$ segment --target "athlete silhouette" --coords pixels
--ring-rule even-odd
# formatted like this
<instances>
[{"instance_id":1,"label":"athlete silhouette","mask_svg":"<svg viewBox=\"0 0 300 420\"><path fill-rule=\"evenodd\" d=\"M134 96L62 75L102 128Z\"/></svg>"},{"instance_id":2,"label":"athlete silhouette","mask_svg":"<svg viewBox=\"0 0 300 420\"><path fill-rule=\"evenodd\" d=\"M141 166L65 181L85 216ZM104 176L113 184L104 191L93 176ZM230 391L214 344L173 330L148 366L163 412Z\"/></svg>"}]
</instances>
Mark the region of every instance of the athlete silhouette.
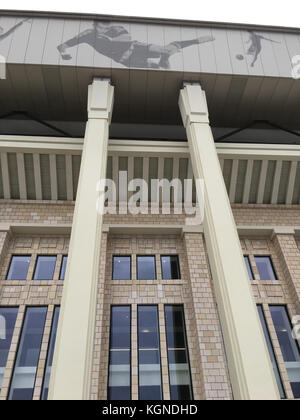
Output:
<instances>
[{"instance_id":1,"label":"athlete silhouette","mask_svg":"<svg viewBox=\"0 0 300 420\"><path fill-rule=\"evenodd\" d=\"M3 27L0 26L0 41L1 41L6 38L10 35L19 27L25 22L30 20L32 18L28 18L19 22L13 26L8 30L5 33Z\"/></svg>"},{"instance_id":2,"label":"athlete silhouette","mask_svg":"<svg viewBox=\"0 0 300 420\"><path fill-rule=\"evenodd\" d=\"M250 56L253 56L253 60L251 64L252 68L256 62L258 57L261 52L262 48L262 40L264 40L275 43L281 43L279 42L271 39L258 34L252 31L248 31L249 33L249 40L246 42L251 44L248 49L247 53L246 54ZM235 57L240 60L244 60L244 55L240 54L239 54Z\"/></svg>"},{"instance_id":3,"label":"athlete silhouette","mask_svg":"<svg viewBox=\"0 0 300 420\"><path fill-rule=\"evenodd\" d=\"M214 41L213 36L205 36L189 40L172 42L165 46L150 44L131 39L129 32L121 25L113 24L110 22L105 22L93 21L93 28L85 30L76 36L64 42L57 47L59 52L64 60L69 60L73 57L67 51L67 49L82 43L90 44L97 52L110 58L117 62L129 67L156 68L162 68L166 69L170 68L169 60L170 56L189 46Z\"/></svg>"}]
</instances>

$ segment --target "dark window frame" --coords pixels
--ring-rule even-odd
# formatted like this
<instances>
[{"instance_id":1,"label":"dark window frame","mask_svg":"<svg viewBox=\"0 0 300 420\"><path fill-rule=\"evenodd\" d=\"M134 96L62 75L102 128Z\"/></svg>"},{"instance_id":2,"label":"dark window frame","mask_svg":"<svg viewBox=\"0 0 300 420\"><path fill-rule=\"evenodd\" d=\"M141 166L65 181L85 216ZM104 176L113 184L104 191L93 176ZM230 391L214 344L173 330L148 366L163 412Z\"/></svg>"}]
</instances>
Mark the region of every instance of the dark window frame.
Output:
<instances>
[{"instance_id":1,"label":"dark window frame","mask_svg":"<svg viewBox=\"0 0 300 420\"><path fill-rule=\"evenodd\" d=\"M276 336L279 346L280 351L283 359L284 360L284 357L283 352L282 352L280 343L275 326L272 316L271 312L270 307L281 307L285 309L285 313L286 313L289 325L291 329L292 332L294 327L294 326L292 323L292 318L291 314L289 310L289 306L286 304L268 304L269 309ZM299 355L300 357L300 346L299 341L294 339ZM288 376L289 383L291 383L291 382ZM284 366L286 362L284 361ZM293 394L293 389L292 392Z\"/></svg>"},{"instance_id":2,"label":"dark window frame","mask_svg":"<svg viewBox=\"0 0 300 420\"><path fill-rule=\"evenodd\" d=\"M124 254L113 254L112 259L112 281L132 281L132 255ZM130 258L130 279L124 280L114 280L114 259L120 257L125 257Z\"/></svg>"},{"instance_id":3,"label":"dark window frame","mask_svg":"<svg viewBox=\"0 0 300 420\"><path fill-rule=\"evenodd\" d=\"M44 386L46 375L46 371L48 362L48 358L50 350L50 344L51 342L54 325L54 321L55 311L57 308L61 309L61 306L59 305L54 305L54 308L51 321L51 325L49 337L47 346L47 350L46 355L44 367L43 376L40 392L40 400L43 400L43 396ZM57 330L56 332L56 337L54 345L55 347L57 336ZM59 322L59 318L60 312L58 316L58 320ZM54 364L52 364L51 369L53 365Z\"/></svg>"},{"instance_id":4,"label":"dark window frame","mask_svg":"<svg viewBox=\"0 0 300 420\"><path fill-rule=\"evenodd\" d=\"M251 275L253 277L248 280L253 281L255 280L255 278L253 270L250 259L250 255L248 254L249 255L244 255L244 259L246 259L247 258L251 274Z\"/></svg>"},{"instance_id":5,"label":"dark window frame","mask_svg":"<svg viewBox=\"0 0 300 420\"><path fill-rule=\"evenodd\" d=\"M49 311L49 305L26 305L25 310L23 317L17 344L13 366L10 377L7 395L7 400L10 400L9 396L10 398L11 389L14 377L14 374L18 358L18 353L20 348L22 335L25 324L27 311L31 308L46 308L45 322L44 324L41 342L39 354L37 362L36 372L35 373L33 389L33 394L31 395L34 395L34 390L36 383L37 376L38 370L38 366L40 361L41 351L43 343L43 338L44 336L47 319L48 309Z\"/></svg>"},{"instance_id":6,"label":"dark window frame","mask_svg":"<svg viewBox=\"0 0 300 420\"><path fill-rule=\"evenodd\" d=\"M268 255L254 255L255 262L258 273L261 281L274 281L273 279L263 280L261 280L261 277L257 266L256 259L257 258L268 258L272 269L274 274L275 280L276 281L280 280L279 279L276 271L275 268L272 257L270 254L266 254Z\"/></svg>"},{"instance_id":7,"label":"dark window frame","mask_svg":"<svg viewBox=\"0 0 300 420\"><path fill-rule=\"evenodd\" d=\"M11 254L10 261L6 272L5 281L26 281L27 279L29 268L30 264L32 260L32 253L28 254ZM28 256L30 257L30 261L28 267L27 273L26 275L26 279L22 280L19 280L7 279L10 269L12 261L14 257L28 257Z\"/></svg>"},{"instance_id":8,"label":"dark window frame","mask_svg":"<svg viewBox=\"0 0 300 420\"><path fill-rule=\"evenodd\" d=\"M54 273L55 275L55 270L57 263L58 258L58 254L37 254L37 255L36 259L32 276L32 281L38 282L39 281L45 282L49 281L53 281ZM56 259L53 272L52 279L45 279L43 280L39 279L35 279L35 274L38 262L39 257L55 257Z\"/></svg>"},{"instance_id":9,"label":"dark window frame","mask_svg":"<svg viewBox=\"0 0 300 420\"><path fill-rule=\"evenodd\" d=\"M162 280L180 280L182 279L181 275L180 260L179 255L177 254L161 254L160 257L161 270ZM163 257L175 257L177 258L178 268L178 275L179 273L178 279L164 279L163 277L162 260Z\"/></svg>"},{"instance_id":10,"label":"dark window frame","mask_svg":"<svg viewBox=\"0 0 300 420\"><path fill-rule=\"evenodd\" d=\"M109 402L108 396L109 398L109 378L110 380L109 370L111 362L111 329L112 325L111 323L112 315L112 311L114 307L129 307L130 311L130 332L129 330L130 338L130 347L129 351L130 369L130 402L132 399L132 307L131 303L130 305L122 304L124 305L110 305L110 309L109 328L109 345L108 349L109 355L108 359L107 376L107 384L106 388L107 392L106 398Z\"/></svg>"},{"instance_id":11,"label":"dark window frame","mask_svg":"<svg viewBox=\"0 0 300 420\"><path fill-rule=\"evenodd\" d=\"M160 368L161 386L161 401L165 400L164 399L163 379L162 372L161 351L160 327L159 312L159 308L158 304L138 304L137 307L137 342L138 362L138 399L140 395L139 389L140 387L140 371L139 367L140 365L140 361L139 348L140 350L139 343L140 339L139 334L139 318L138 313L139 315L138 308L141 307L156 307L157 311L158 331L158 341L159 349L158 347L159 353Z\"/></svg>"},{"instance_id":12,"label":"dark window frame","mask_svg":"<svg viewBox=\"0 0 300 420\"><path fill-rule=\"evenodd\" d=\"M140 254L136 255L136 277L138 281L155 281L157 280L157 276L156 259L156 255L154 254L146 255L148 254ZM148 280L140 279L138 277L138 258L141 257L153 257L154 259L154 264L155 278L153 279L146 279Z\"/></svg>"},{"instance_id":13,"label":"dark window frame","mask_svg":"<svg viewBox=\"0 0 300 420\"><path fill-rule=\"evenodd\" d=\"M183 323L186 341L187 363L188 361L189 368L189 372L191 384L191 400L189 401L194 401L194 395L193 382L191 366L190 360L190 356L188 340L186 325L185 305L183 304L164 304L164 318L165 324L166 346L167 355L168 369L169 387L170 397L170 401L172 401L171 396L171 385L170 378L169 359L169 355L167 334L166 321L166 313L165 308L168 306L177 307L181 307L183 311Z\"/></svg>"},{"instance_id":14,"label":"dark window frame","mask_svg":"<svg viewBox=\"0 0 300 420\"><path fill-rule=\"evenodd\" d=\"M276 355L274 346L270 332L266 317L265 312L263 306L263 304L256 304L257 308L261 308L262 313L268 337L275 362L279 378L283 392L284 396L285 397L281 398L283 400L287 398L286 392L279 367L279 363L277 359L277 355ZM267 344L267 339L266 342Z\"/></svg>"},{"instance_id":15,"label":"dark window frame","mask_svg":"<svg viewBox=\"0 0 300 420\"><path fill-rule=\"evenodd\" d=\"M67 258L68 260L68 254L63 254L62 257L61 261L59 275L59 279L57 280L62 281L64 281L65 277L62 280L61 275L63 266L63 262L64 258Z\"/></svg>"}]
</instances>

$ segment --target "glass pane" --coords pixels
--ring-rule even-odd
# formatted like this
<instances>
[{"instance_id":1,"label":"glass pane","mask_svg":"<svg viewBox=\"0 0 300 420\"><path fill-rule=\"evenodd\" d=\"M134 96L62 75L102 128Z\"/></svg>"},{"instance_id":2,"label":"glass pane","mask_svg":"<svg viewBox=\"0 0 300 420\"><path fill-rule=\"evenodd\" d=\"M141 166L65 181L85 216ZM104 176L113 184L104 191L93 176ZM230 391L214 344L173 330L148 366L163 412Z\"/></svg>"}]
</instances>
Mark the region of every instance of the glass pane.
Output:
<instances>
[{"instance_id":1,"label":"glass pane","mask_svg":"<svg viewBox=\"0 0 300 420\"><path fill-rule=\"evenodd\" d=\"M283 306L270 306L270 310L272 318L278 339L285 364L288 374L291 385L295 398L300 398L300 354L298 345L296 341L292 336L292 330L289 318L287 312L286 308Z\"/></svg>"},{"instance_id":2,"label":"glass pane","mask_svg":"<svg viewBox=\"0 0 300 420\"><path fill-rule=\"evenodd\" d=\"M257 308L258 308L259 315L261 322L267 345L274 372L276 379L280 395L280 396L283 400L286 396L283 388L281 379L277 363L275 356L274 351L269 332L266 322L262 306L258 304Z\"/></svg>"},{"instance_id":3,"label":"glass pane","mask_svg":"<svg viewBox=\"0 0 300 420\"><path fill-rule=\"evenodd\" d=\"M250 280L254 280L254 278L252 270L250 263L249 258L248 256L244 256L244 259L246 266L248 274Z\"/></svg>"},{"instance_id":4,"label":"glass pane","mask_svg":"<svg viewBox=\"0 0 300 420\"><path fill-rule=\"evenodd\" d=\"M260 277L261 280L276 280L276 276L272 265L271 258L269 257L255 257L256 264Z\"/></svg>"},{"instance_id":5,"label":"glass pane","mask_svg":"<svg viewBox=\"0 0 300 420\"><path fill-rule=\"evenodd\" d=\"M184 315L183 307L175 305L174 306L168 305L165 308L166 336L167 340L168 357L170 384L170 388L171 400L193 400L190 368L189 363Z\"/></svg>"},{"instance_id":6,"label":"glass pane","mask_svg":"<svg viewBox=\"0 0 300 420\"><path fill-rule=\"evenodd\" d=\"M131 257L129 256L116 256L114 257L113 258L113 280L130 280L131 278Z\"/></svg>"},{"instance_id":7,"label":"glass pane","mask_svg":"<svg viewBox=\"0 0 300 420\"><path fill-rule=\"evenodd\" d=\"M172 256L163 256L161 257L162 277L164 279L180 279L180 275L179 262L178 256L174 255Z\"/></svg>"},{"instance_id":8,"label":"glass pane","mask_svg":"<svg viewBox=\"0 0 300 420\"><path fill-rule=\"evenodd\" d=\"M63 256L62 260L61 269L60 276L60 280L64 280L65 279L65 275L67 263L68 258L67 256Z\"/></svg>"},{"instance_id":9,"label":"glass pane","mask_svg":"<svg viewBox=\"0 0 300 420\"><path fill-rule=\"evenodd\" d=\"M53 359L57 330L59 315L60 308L56 307L54 311L53 319L52 324L51 334L49 342L48 352L45 370L44 375L44 379L42 392L41 399L43 400L47 400L49 387L50 376Z\"/></svg>"},{"instance_id":10,"label":"glass pane","mask_svg":"<svg viewBox=\"0 0 300 420\"><path fill-rule=\"evenodd\" d=\"M138 280L154 280L156 279L155 258L154 256L138 256L137 259L137 276Z\"/></svg>"},{"instance_id":11,"label":"glass pane","mask_svg":"<svg viewBox=\"0 0 300 420\"><path fill-rule=\"evenodd\" d=\"M55 268L56 260L56 256L38 256L34 276L34 280L52 280L53 278Z\"/></svg>"},{"instance_id":12,"label":"glass pane","mask_svg":"<svg viewBox=\"0 0 300 420\"><path fill-rule=\"evenodd\" d=\"M130 400L131 396L131 317L131 310L130 306L113 306L111 309L110 343L109 377L108 384L108 400Z\"/></svg>"},{"instance_id":13,"label":"glass pane","mask_svg":"<svg viewBox=\"0 0 300 420\"><path fill-rule=\"evenodd\" d=\"M16 320L18 312L18 308L0 308L0 391L1 389L2 383L5 369L9 352L13 334Z\"/></svg>"},{"instance_id":14,"label":"glass pane","mask_svg":"<svg viewBox=\"0 0 300 420\"><path fill-rule=\"evenodd\" d=\"M47 307L28 307L26 313L20 341L15 364L9 395L9 400L31 400L33 395L35 379L41 346L47 311Z\"/></svg>"},{"instance_id":15,"label":"glass pane","mask_svg":"<svg viewBox=\"0 0 300 420\"><path fill-rule=\"evenodd\" d=\"M160 354L159 325L158 318L158 310L157 306L138 306L138 335L139 357L139 400L162 400L162 395L161 371Z\"/></svg>"},{"instance_id":16,"label":"glass pane","mask_svg":"<svg viewBox=\"0 0 300 420\"><path fill-rule=\"evenodd\" d=\"M27 275L31 256L13 256L11 260L10 267L7 276L7 280L26 280Z\"/></svg>"}]
</instances>

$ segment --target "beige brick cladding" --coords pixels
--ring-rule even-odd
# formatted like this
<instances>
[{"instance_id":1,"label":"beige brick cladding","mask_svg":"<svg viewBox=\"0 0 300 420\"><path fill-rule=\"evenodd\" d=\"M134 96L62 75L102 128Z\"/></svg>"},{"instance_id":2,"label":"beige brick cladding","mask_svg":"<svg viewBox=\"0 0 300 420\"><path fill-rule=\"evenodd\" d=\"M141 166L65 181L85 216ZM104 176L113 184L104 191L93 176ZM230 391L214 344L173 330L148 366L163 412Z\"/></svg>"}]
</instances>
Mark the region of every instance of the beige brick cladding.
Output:
<instances>
[{"instance_id":1,"label":"beige brick cladding","mask_svg":"<svg viewBox=\"0 0 300 420\"><path fill-rule=\"evenodd\" d=\"M271 337L278 366L286 395L287 399L293 399L293 395L277 337L272 320L269 305L286 305L290 318L298 314L295 298L295 294L291 288L291 280L290 275L287 270L287 264L291 264L288 269L293 271L293 267L300 263L300 260L294 261L292 256L294 250L292 249L290 256L293 260L289 259L287 263L283 257L288 257L289 242L282 241L282 247L285 249L284 254L278 245L278 240L276 236L271 240L257 239L253 238L249 239L242 239L241 242L243 253L249 257L254 277L252 284L253 294L257 304L262 304L267 324ZM256 265L254 256L270 256L272 260L276 274L278 280L260 280L259 274Z\"/></svg>"},{"instance_id":2,"label":"beige brick cladding","mask_svg":"<svg viewBox=\"0 0 300 420\"><path fill-rule=\"evenodd\" d=\"M202 381L203 385L203 399L228 399L232 398L225 357L222 338L218 316L207 257L205 249L204 239L202 234L184 233L184 241L189 274L192 300L198 337L200 356L200 370L203 377Z\"/></svg>"},{"instance_id":3,"label":"beige brick cladding","mask_svg":"<svg viewBox=\"0 0 300 420\"><path fill-rule=\"evenodd\" d=\"M274 243L276 252L279 256L282 263L282 267L285 280L288 285L291 298L297 309L297 313L300 314L300 251L297 245L294 235L280 234L274 235Z\"/></svg>"},{"instance_id":4,"label":"beige brick cladding","mask_svg":"<svg viewBox=\"0 0 300 420\"><path fill-rule=\"evenodd\" d=\"M298 205L287 206L283 205L247 205L233 204L232 209L236 224L239 226L241 225L258 226L300 226L300 206Z\"/></svg>"},{"instance_id":5,"label":"beige brick cladding","mask_svg":"<svg viewBox=\"0 0 300 420\"><path fill-rule=\"evenodd\" d=\"M199 345L197 334L186 256L183 243L180 237L166 235L161 237L147 235L127 236L117 236L111 235L108 240L105 273L105 279L103 310L103 322L101 326L101 294L103 287L99 284L98 307L96 334L101 330L100 371L98 399L106 399L107 393L107 385L110 313L110 305L131 305L132 315L132 399L138 399L138 365L137 342L137 321L136 316L138 304L153 305L158 305L160 325L162 376L164 399L170 399L167 356L164 322L164 304L184 304L188 343L190 356L194 398L199 399L203 398L203 383L199 355ZM156 255L156 262L157 280L149 281L136 280L136 254ZM132 281L112 281L112 255L132 255ZM161 254L175 254L179 255L181 270L181 280L162 280L160 258ZM94 351L99 351L97 345ZM91 396L96 399L96 394Z\"/></svg>"},{"instance_id":6,"label":"beige brick cladding","mask_svg":"<svg viewBox=\"0 0 300 420\"><path fill-rule=\"evenodd\" d=\"M169 383L164 318L164 304L184 304L194 393L195 399L225 399L232 398L221 334L204 241L202 234L185 233L183 237L170 235L163 230L159 235L114 235L104 232L102 239L102 252L100 261L91 394L92 399L106 399L107 386L110 313L110 305L127 304L132 305L132 384L133 398L138 399L137 324L136 313L138 304L158 304L159 314L164 399L169 399ZM34 392L34 399L40 398L43 374L54 307L60 303L63 284L58 278L62 255L67 254L69 238L63 235L25 235L9 233L4 228L0 233L0 306L19 306L19 311L2 387L0 399L6 399L26 306L48 306L47 320ZM257 304L262 304L273 343L277 361L287 397L292 400L293 396L269 309L269 304L281 304L287 306L290 317L299 314L299 292L300 240L295 241L294 235L281 234L270 239L252 238L241 238L243 253L249 255L255 278L252 284L253 293ZM65 202L29 202L1 200L0 205L0 219L3 226L11 224L61 225L71 225L73 216L74 204ZM237 224L241 226L300 226L300 206L233 205L233 212ZM184 225L185 215L105 215L104 224ZM50 282L31 281L37 254L54 254L58 256L54 280ZM11 254L32 254L27 281L7 281L5 278ZM156 255L158 280L143 282L136 280L135 257L138 253ZM182 280L162 281L159 258L162 253L179 254ZM113 254L132 255L132 281L111 281ZM271 255L278 279L274 281L260 281L254 259L254 255Z\"/></svg>"},{"instance_id":7,"label":"beige brick cladding","mask_svg":"<svg viewBox=\"0 0 300 420\"><path fill-rule=\"evenodd\" d=\"M63 281L59 280L62 258L62 256L68 254L69 236L63 236L13 235L6 233L7 237L5 254L2 250L2 261L0 273L0 305L19 307L12 343L9 353L0 396L0 400L5 400L8 395L10 381L12 374L15 359L26 309L27 306L46 306L48 307L46 320L35 383L33 399L40 399L42 384L53 315L55 306L60 305L63 285ZM26 280L5 280L12 254L31 255L30 263ZM34 269L37 257L39 255L56 255L57 257L53 279L48 281L41 281L33 280ZM2 240L4 232L0 232L0 237Z\"/></svg>"},{"instance_id":8,"label":"beige brick cladding","mask_svg":"<svg viewBox=\"0 0 300 420\"><path fill-rule=\"evenodd\" d=\"M35 223L39 224L44 223L55 224L67 224L72 223L74 204L69 202L59 202L43 201L39 202L14 200L1 200L0 205L0 219L2 224L11 223ZM232 208L235 220L237 225L250 226L300 226L300 206L262 205L245 205L233 204ZM185 219L185 215L176 215L172 214L168 215L130 215L109 215L104 215L104 224L118 224L122 223L129 224L135 223L148 224L183 224Z\"/></svg>"}]
</instances>

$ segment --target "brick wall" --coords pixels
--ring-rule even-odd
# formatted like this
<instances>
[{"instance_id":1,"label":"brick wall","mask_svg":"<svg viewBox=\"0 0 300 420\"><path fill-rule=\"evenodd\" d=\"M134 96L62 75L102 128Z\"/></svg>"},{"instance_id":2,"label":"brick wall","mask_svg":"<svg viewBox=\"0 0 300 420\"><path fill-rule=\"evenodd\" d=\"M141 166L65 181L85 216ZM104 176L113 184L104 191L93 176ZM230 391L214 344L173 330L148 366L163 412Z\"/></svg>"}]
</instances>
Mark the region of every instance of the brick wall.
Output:
<instances>
[{"instance_id":1,"label":"brick wall","mask_svg":"<svg viewBox=\"0 0 300 420\"><path fill-rule=\"evenodd\" d=\"M196 399L231 399L232 397L221 333L203 234L186 233L181 237L163 233L160 235L113 235L104 233L102 237L102 251L100 263L91 394L91 399L105 399L107 390L110 312L110 305L128 304L132 305L132 394L134 399L138 398L137 317L137 304L158 304L159 314L163 387L164 398L169 399L169 383L164 320L164 304L184 304L194 395ZM0 230L0 306L19 306L19 311L1 392L0 399L6 399L26 306L48 306L47 319L33 398L39 399L49 339L51 322L55 305L60 305L63 283L58 280L62 255L68 253L69 236L57 235L14 235ZM251 285L257 305L262 303L287 397L293 398L288 378L269 310L269 304L286 304L291 317L299 312L299 272L300 242L291 235L278 235L272 239L242 238L241 243L244 254L249 256L255 278ZM3 201L0 205L1 223L51 225L72 224L74 205L70 203ZM300 212L297 206L256 206L233 205L233 214L238 225L300 226ZM104 224L183 224L184 215L159 215L105 215ZM32 281L32 276L37 254L53 254L58 255L54 280L47 282ZM32 254L27 281L5 281L11 254ZM135 258L137 254L156 255L157 280L144 282L136 279ZM112 255L121 253L132 256L132 281L112 281ZM179 254L182 279L170 281L162 280L159 259L162 254ZM278 278L276 281L260 281L253 255L271 255Z\"/></svg>"}]
</instances>

